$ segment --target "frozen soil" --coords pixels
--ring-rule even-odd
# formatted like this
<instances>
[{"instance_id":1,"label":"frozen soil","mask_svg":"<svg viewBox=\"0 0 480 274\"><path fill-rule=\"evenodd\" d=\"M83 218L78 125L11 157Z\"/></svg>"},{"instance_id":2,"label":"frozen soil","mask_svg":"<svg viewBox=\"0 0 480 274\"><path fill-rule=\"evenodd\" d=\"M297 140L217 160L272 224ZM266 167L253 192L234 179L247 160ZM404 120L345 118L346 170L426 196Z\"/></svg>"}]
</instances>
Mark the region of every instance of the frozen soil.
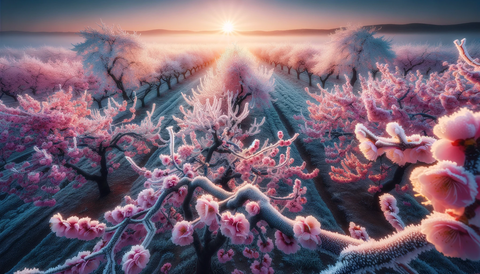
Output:
<instances>
[{"instance_id":1,"label":"frozen soil","mask_svg":"<svg viewBox=\"0 0 480 274\"><path fill-rule=\"evenodd\" d=\"M103 213L114 208L121 203L125 194L135 198L143 188L144 179L139 177L122 157L118 156L122 166L109 177L109 182L112 192L107 198L99 199L95 183L89 183L77 190L68 185L56 194L57 204L51 208L38 208L28 204L23 204L17 197L0 195L0 273L12 273L17 270L36 267L42 270L61 264L81 251L92 249L96 241L87 242L57 237L50 232L48 221L53 214L60 213L65 217L75 215L81 217L87 216L104 221ZM367 192L369 182L360 182L352 184L337 184L329 178L330 165L325 163L324 145L318 141L307 143L303 142L304 135L300 135L292 147L291 155L297 166L306 160L308 172L318 167L320 175L312 180L303 180L302 184L308 188L307 196L308 202L301 213L294 214L285 209L284 214L291 218L297 215L304 216L313 215L320 221L323 229L348 234L348 223L354 222L365 227L372 238L379 239L393 232L393 228L385 221L382 213L374 206L373 196ZM306 100L312 100L304 90L308 83L308 77L304 73L298 81L293 71L291 75L277 67L274 74L276 85L271 108L252 109L250 119L266 117L261 133L246 142L247 147L253 139L276 141L277 131L282 130L287 137L299 131L298 121L293 119L293 115L308 114ZM155 102L154 121L163 115L162 129L177 125L170 115L178 115L178 106L185 103L181 93L189 94L199 83L199 79L205 72L201 71L173 86L171 90L166 90L166 85L162 87L161 97L157 98L154 90L146 97L146 108L140 108L140 102L136 103L137 115L134 121L141 121ZM194 273L196 256L193 247L180 247L173 245L170 239L171 233L157 234L149 247L151 254L150 262L143 273L160 273L159 269L166 262L172 263L173 267L169 274ZM319 250L315 252L303 249L292 255L286 255L275 248L272 256L276 273L316 273L335 263L336 258ZM447 258L434 250L423 254L409 265L421 273L473 273L480 272L480 263ZM431 209L423 207L411 194L399 195L392 191L399 201L400 213L406 224L417 224ZM214 273L231 273L235 267L250 274L249 266L254 261L241 256L244 245L232 245L227 242L222 248L226 250L233 248L236 254L234 260L221 265L215 257L212 260ZM153 149L148 155L138 155L134 159L139 165L152 169L160 165L158 155L168 153L168 148ZM344 81L333 78L327 82L327 87ZM280 193L288 193L292 188L285 185L280 188ZM413 206L405 207L401 201L409 201ZM392 270L384 269L380 273L397 273ZM161 137L168 138L167 132L163 129ZM268 235L274 241L273 232ZM95 273L101 273L101 268ZM116 265L120 273L120 266Z\"/></svg>"}]
</instances>

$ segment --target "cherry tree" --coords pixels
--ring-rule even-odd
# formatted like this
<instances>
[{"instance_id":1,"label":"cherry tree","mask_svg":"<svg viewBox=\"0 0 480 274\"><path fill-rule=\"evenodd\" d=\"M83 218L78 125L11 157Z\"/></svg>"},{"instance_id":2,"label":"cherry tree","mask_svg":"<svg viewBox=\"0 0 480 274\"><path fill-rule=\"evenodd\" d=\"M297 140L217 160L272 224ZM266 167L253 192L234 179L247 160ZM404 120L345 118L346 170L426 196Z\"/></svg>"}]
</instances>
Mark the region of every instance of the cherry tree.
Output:
<instances>
[{"instance_id":1,"label":"cherry tree","mask_svg":"<svg viewBox=\"0 0 480 274\"><path fill-rule=\"evenodd\" d=\"M246 102L250 102L250 105L264 106L269 103L270 95L274 88L274 79L272 79L273 70L267 71L267 69L257 64L253 56L246 50L237 46L235 46L227 49L223 55L217 60L216 69L208 71L205 77L201 80L201 84L198 89L194 94L203 104L209 99L211 103L214 98L226 98L228 93L234 94L232 98L234 106L242 107ZM224 100L222 108L226 111L230 102Z\"/></svg>"},{"instance_id":2,"label":"cherry tree","mask_svg":"<svg viewBox=\"0 0 480 274\"><path fill-rule=\"evenodd\" d=\"M64 182L74 182L74 188L79 187L88 181L93 181L98 185L100 196L106 196L110 191L108 184L108 175L120 167L118 152L131 156L148 153L147 143L159 146L157 142L160 138L158 134L162 118L155 124L152 119L153 110L140 124L129 123L134 117L119 123L114 123L113 119L117 114L126 110L126 100L121 105L110 99L108 106L101 111L89 109L92 102L90 95L85 92L82 97L74 98L71 91L67 92L62 90L49 96L46 101L39 101L27 95L18 97L20 108L7 107L2 103L0 107L0 112L2 133L0 150L3 158L5 171L1 175L1 191L16 195L26 202L33 202L39 206L51 206L56 203L52 196L60 190L60 185ZM35 151L28 159L21 162L14 162L9 160L14 155L28 149ZM133 107L130 111L134 113Z\"/></svg>"},{"instance_id":3,"label":"cherry tree","mask_svg":"<svg viewBox=\"0 0 480 274\"><path fill-rule=\"evenodd\" d=\"M393 49L396 54L393 64L401 70L402 70L405 77L409 72L413 72L420 70L423 74L427 75L433 72L443 72L447 70L448 66L443 64L445 61L449 63L454 63L456 59L455 53L453 48L449 48L445 46L432 46L427 44L421 45L406 44L406 45L395 46Z\"/></svg>"},{"instance_id":4,"label":"cherry tree","mask_svg":"<svg viewBox=\"0 0 480 274\"><path fill-rule=\"evenodd\" d=\"M322 51L321 56L315 68L315 73L320 76L330 74L333 69L333 74L340 75L346 74L351 75L350 79L350 83L353 87L358 78L358 72L365 75L369 72L376 73L377 69L376 64L378 62L384 63L389 61L394 58L395 54L391 48L390 42L382 37L375 37L376 31L373 29L368 29L361 27L350 27L340 29L331 35L331 39Z\"/></svg>"},{"instance_id":5,"label":"cherry tree","mask_svg":"<svg viewBox=\"0 0 480 274\"><path fill-rule=\"evenodd\" d=\"M100 30L88 28L79 33L85 39L83 43L74 44L74 50L82 58L85 68L89 74L97 75L102 81L99 88L102 90L109 86L113 86L120 90L122 95L123 100L129 100L133 97L131 90L137 89L139 83L137 78L138 68L141 67L140 61L145 53L144 46L139 39L139 36L135 34L130 34L123 30L118 26L109 27L102 22L99 26Z\"/></svg>"}]
</instances>

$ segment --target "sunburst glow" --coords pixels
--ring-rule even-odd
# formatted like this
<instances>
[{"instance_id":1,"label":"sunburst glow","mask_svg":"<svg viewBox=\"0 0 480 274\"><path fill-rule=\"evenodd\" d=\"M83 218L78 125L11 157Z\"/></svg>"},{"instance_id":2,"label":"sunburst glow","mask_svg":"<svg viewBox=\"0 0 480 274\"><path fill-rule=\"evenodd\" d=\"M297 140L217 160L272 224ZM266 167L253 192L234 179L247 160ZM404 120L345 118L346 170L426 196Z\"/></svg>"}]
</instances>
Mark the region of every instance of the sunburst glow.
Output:
<instances>
[{"instance_id":1,"label":"sunburst glow","mask_svg":"<svg viewBox=\"0 0 480 274\"><path fill-rule=\"evenodd\" d=\"M228 22L225 22L222 28L223 32L228 34L233 32L234 31L234 27L232 23L230 21L226 21Z\"/></svg>"}]
</instances>

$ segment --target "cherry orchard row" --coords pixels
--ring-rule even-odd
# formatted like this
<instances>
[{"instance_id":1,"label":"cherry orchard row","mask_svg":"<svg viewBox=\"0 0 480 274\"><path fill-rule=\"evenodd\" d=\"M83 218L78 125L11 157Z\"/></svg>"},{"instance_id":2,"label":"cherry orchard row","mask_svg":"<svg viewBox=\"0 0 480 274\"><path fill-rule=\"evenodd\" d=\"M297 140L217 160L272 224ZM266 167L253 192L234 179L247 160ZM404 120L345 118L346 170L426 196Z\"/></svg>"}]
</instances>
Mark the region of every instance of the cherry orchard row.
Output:
<instances>
[{"instance_id":1,"label":"cherry orchard row","mask_svg":"<svg viewBox=\"0 0 480 274\"><path fill-rule=\"evenodd\" d=\"M165 82L170 90L173 77L178 84L181 75L186 76L209 64L218 56L222 49L218 47L194 46L180 46L173 49L143 43L138 35L125 32L118 27L111 27L101 24L100 30L88 29L80 33L86 40L76 45L73 51L57 48L46 47L37 49L28 49L22 50L4 49L0 50L0 71L2 75L0 85L3 95L11 97L16 101L18 96L27 92L35 96L47 97L63 87L67 89L71 87L76 94L87 90L92 94L92 98L101 109L103 99L121 94L124 100L129 100L134 97L132 92L146 86L136 95L145 107L145 96L155 90L160 97L160 88Z\"/></svg>"},{"instance_id":2,"label":"cherry orchard row","mask_svg":"<svg viewBox=\"0 0 480 274\"><path fill-rule=\"evenodd\" d=\"M393 45L387 40L382 37L375 37L376 31L372 29L349 27L345 29L340 29L330 36L330 41L320 45L297 45L287 44L255 45L251 46L251 51L260 59L282 69L286 67L289 74L293 68L300 80L300 74L305 72L309 79L309 85L312 86L312 76L317 75L322 86L324 89L328 79L346 74L350 76L350 84L354 85L358 78L358 73L366 75L370 72L375 76L379 71L375 63L387 63L396 67L405 76L410 72L414 72L418 70L423 74L427 75L434 72L442 72L448 69L444 62L453 63L458 59L454 47L423 45ZM480 50L477 46L472 48L476 53Z\"/></svg>"}]
</instances>

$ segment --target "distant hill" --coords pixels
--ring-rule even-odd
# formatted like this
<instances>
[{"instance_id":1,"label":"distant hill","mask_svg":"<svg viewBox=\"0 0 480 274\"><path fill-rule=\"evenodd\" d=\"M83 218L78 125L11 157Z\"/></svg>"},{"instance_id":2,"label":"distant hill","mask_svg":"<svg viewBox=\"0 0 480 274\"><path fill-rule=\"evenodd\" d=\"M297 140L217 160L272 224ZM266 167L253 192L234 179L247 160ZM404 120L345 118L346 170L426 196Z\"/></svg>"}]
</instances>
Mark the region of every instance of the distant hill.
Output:
<instances>
[{"instance_id":1,"label":"distant hill","mask_svg":"<svg viewBox=\"0 0 480 274\"><path fill-rule=\"evenodd\" d=\"M365 27L373 27L377 28L379 33L438 33L459 32L463 33L468 32L475 32L480 33L480 22L472 22L470 23L448 25L440 25L416 23L408 24L388 24L370 25ZM236 32L241 35L254 36L293 36L326 35L334 32L337 29L295 29L289 30L259 31L242 31ZM156 30L138 31L136 32L143 35L167 35L190 34L214 34L219 32L217 31L200 31L176 30L154 29ZM1 31L0 35L9 34L20 34L49 35L76 35L76 32L34 32L12 31Z\"/></svg>"}]
</instances>

